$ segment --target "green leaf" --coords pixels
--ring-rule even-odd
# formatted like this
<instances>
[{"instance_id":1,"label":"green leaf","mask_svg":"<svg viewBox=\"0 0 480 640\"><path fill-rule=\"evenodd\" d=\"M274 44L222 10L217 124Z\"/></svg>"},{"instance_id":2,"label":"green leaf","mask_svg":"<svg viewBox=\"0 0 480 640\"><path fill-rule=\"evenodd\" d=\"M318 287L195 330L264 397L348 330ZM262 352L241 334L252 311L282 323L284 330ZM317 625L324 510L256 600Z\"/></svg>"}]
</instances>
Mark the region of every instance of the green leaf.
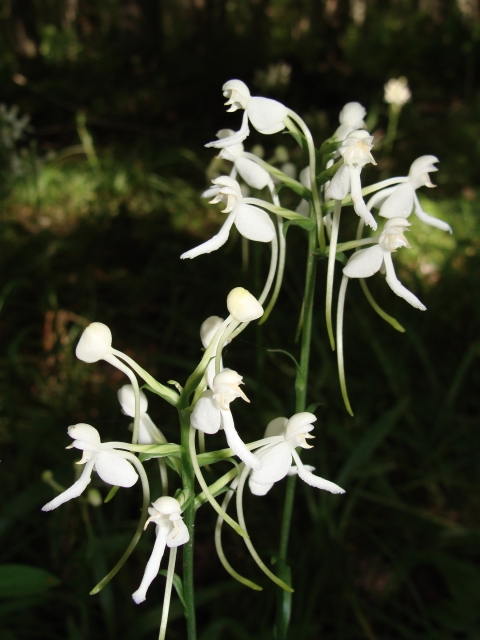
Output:
<instances>
[{"instance_id":1,"label":"green leaf","mask_svg":"<svg viewBox=\"0 0 480 640\"><path fill-rule=\"evenodd\" d=\"M185 610L186 608L186 603L184 595L183 584L181 577L178 574L174 573L173 578L173 584L179 598ZM159 574L166 577L167 575L167 570L159 570Z\"/></svg>"},{"instance_id":2,"label":"green leaf","mask_svg":"<svg viewBox=\"0 0 480 640\"><path fill-rule=\"evenodd\" d=\"M353 452L345 463L335 481L338 485L342 486L347 482L358 469L366 464L375 449L395 424L405 408L405 402L401 402L390 411L382 415L368 431L355 447Z\"/></svg>"},{"instance_id":3,"label":"green leaf","mask_svg":"<svg viewBox=\"0 0 480 640\"><path fill-rule=\"evenodd\" d=\"M22 597L40 594L57 585L61 582L57 578L45 570L26 565L16 564L11 564L7 565L0 565L0 598Z\"/></svg>"}]
</instances>

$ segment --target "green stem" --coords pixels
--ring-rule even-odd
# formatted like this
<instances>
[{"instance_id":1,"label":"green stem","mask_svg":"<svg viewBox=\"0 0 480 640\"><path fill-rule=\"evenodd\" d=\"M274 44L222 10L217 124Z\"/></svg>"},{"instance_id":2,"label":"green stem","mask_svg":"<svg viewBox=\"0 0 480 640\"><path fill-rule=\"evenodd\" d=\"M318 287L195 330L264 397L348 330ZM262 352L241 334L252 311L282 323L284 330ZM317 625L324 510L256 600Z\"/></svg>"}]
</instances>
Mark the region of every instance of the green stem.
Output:
<instances>
[{"instance_id":1,"label":"green stem","mask_svg":"<svg viewBox=\"0 0 480 640\"><path fill-rule=\"evenodd\" d=\"M184 522L188 529L189 533L189 541L183 547L183 586L185 602L185 615L187 623L187 640L196 640L196 627L193 568L194 560L193 554L194 548L194 530L195 510L194 501L192 500L183 513ZM182 479L183 491L188 495L194 495L195 485L195 476L189 448L190 416L187 412L180 410L179 413L181 429L181 444L182 452L181 456L182 470Z\"/></svg>"},{"instance_id":2,"label":"green stem","mask_svg":"<svg viewBox=\"0 0 480 640\"><path fill-rule=\"evenodd\" d=\"M309 240L305 290L303 305L303 325L301 339L300 365L295 382L296 400L296 413L305 411L310 357L312 330L314 295L316 271L316 233L313 229L309 234ZM296 482L296 476L290 476L287 480L286 492L281 527L278 561L278 576L285 582L290 582L288 563L288 549ZM290 616L291 594L278 589L277 594L277 618L276 622L277 640L285 640L287 636Z\"/></svg>"}]
</instances>

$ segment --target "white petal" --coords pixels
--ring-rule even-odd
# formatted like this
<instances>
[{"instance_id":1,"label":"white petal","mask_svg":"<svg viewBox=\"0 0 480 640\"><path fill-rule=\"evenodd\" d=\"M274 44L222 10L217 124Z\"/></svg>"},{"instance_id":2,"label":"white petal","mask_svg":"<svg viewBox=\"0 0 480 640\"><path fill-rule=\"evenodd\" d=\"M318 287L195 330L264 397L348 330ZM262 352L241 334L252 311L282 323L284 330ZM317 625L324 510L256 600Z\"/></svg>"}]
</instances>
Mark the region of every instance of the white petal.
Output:
<instances>
[{"instance_id":1,"label":"white petal","mask_svg":"<svg viewBox=\"0 0 480 640\"><path fill-rule=\"evenodd\" d=\"M264 435L265 438L270 437L276 436L285 435L286 426L288 421L287 417L279 417L270 421L266 428Z\"/></svg>"},{"instance_id":2,"label":"white petal","mask_svg":"<svg viewBox=\"0 0 480 640\"><path fill-rule=\"evenodd\" d=\"M77 358L87 363L93 363L103 358L106 354L110 352L112 341L112 335L110 329L105 324L98 322L93 322L83 332L75 351Z\"/></svg>"},{"instance_id":3,"label":"white petal","mask_svg":"<svg viewBox=\"0 0 480 640\"><path fill-rule=\"evenodd\" d=\"M368 226L375 230L377 229L377 224L373 216L365 204L361 190L361 182L360 177L361 171L361 167L357 166L350 166L349 169L351 182L350 189L351 196L355 212L361 217Z\"/></svg>"},{"instance_id":4,"label":"white petal","mask_svg":"<svg viewBox=\"0 0 480 640\"><path fill-rule=\"evenodd\" d=\"M414 190L411 183L405 183L397 187L392 194L388 197L380 208L379 215L386 218L400 217L407 218L412 211L414 202Z\"/></svg>"},{"instance_id":5,"label":"white petal","mask_svg":"<svg viewBox=\"0 0 480 640\"><path fill-rule=\"evenodd\" d=\"M364 278L372 276L374 273L378 272L382 264L384 253L379 245L373 245L375 246L360 250L352 255L343 270L343 272L347 277L354 278Z\"/></svg>"},{"instance_id":6,"label":"white petal","mask_svg":"<svg viewBox=\"0 0 480 640\"><path fill-rule=\"evenodd\" d=\"M308 471L295 450L293 450L292 453L297 464L297 472L299 477L305 482L311 486L328 491L335 494L342 494L346 492L343 489L334 483L315 475Z\"/></svg>"},{"instance_id":7,"label":"white petal","mask_svg":"<svg viewBox=\"0 0 480 640\"><path fill-rule=\"evenodd\" d=\"M191 425L195 428L208 434L212 434L217 433L220 428L221 422L221 413L213 399L213 392L209 390L203 393L199 398L191 415Z\"/></svg>"},{"instance_id":8,"label":"white petal","mask_svg":"<svg viewBox=\"0 0 480 640\"><path fill-rule=\"evenodd\" d=\"M132 595L133 600L137 605L144 601L145 601L148 588L158 574L162 558L165 550L167 538L171 524L163 523L157 527L157 534L154 546L152 552L145 569L144 575L139 588Z\"/></svg>"},{"instance_id":9,"label":"white petal","mask_svg":"<svg viewBox=\"0 0 480 640\"><path fill-rule=\"evenodd\" d=\"M448 232L452 235L452 229L449 224L430 215L425 212L422 208L415 193L415 207L414 211L416 216L423 222L429 225L440 229Z\"/></svg>"},{"instance_id":10,"label":"white petal","mask_svg":"<svg viewBox=\"0 0 480 640\"><path fill-rule=\"evenodd\" d=\"M261 465L260 459L249 450L236 431L232 415L230 411L221 410L222 421L228 445L233 451L246 465L251 467L254 469L259 469Z\"/></svg>"},{"instance_id":11,"label":"white petal","mask_svg":"<svg viewBox=\"0 0 480 640\"><path fill-rule=\"evenodd\" d=\"M236 213L234 209L229 215L218 233L209 240L194 248L184 253L180 257L181 259L192 258L214 251L224 245L228 238L230 230L235 219Z\"/></svg>"},{"instance_id":12,"label":"white petal","mask_svg":"<svg viewBox=\"0 0 480 640\"><path fill-rule=\"evenodd\" d=\"M341 200L346 197L350 190L350 173L347 166L344 163L335 174L326 190L325 195L327 199L336 199Z\"/></svg>"},{"instance_id":13,"label":"white petal","mask_svg":"<svg viewBox=\"0 0 480 640\"><path fill-rule=\"evenodd\" d=\"M370 198L367 203L367 207L371 212L373 208L380 208L385 201L393 192L397 187L395 184L394 186L388 187L377 192L373 194Z\"/></svg>"},{"instance_id":14,"label":"white petal","mask_svg":"<svg viewBox=\"0 0 480 640\"><path fill-rule=\"evenodd\" d=\"M404 287L397 278L395 272L391 253L386 252L384 262L386 270L386 279L387 283L394 292L397 295L401 297L414 307L423 311L427 309L414 294Z\"/></svg>"},{"instance_id":15,"label":"white petal","mask_svg":"<svg viewBox=\"0 0 480 640\"><path fill-rule=\"evenodd\" d=\"M259 484L253 481L250 475L249 482L249 487L252 494L258 496L263 496L267 494L273 486L274 483L266 484Z\"/></svg>"},{"instance_id":16,"label":"white petal","mask_svg":"<svg viewBox=\"0 0 480 640\"><path fill-rule=\"evenodd\" d=\"M243 115L242 124L240 130L230 136L223 138L219 140L213 141L204 146L208 148L211 147L220 149L241 143L249 135L248 118L246 110Z\"/></svg>"},{"instance_id":17,"label":"white petal","mask_svg":"<svg viewBox=\"0 0 480 640\"><path fill-rule=\"evenodd\" d=\"M296 465L292 465L289 470L287 475L290 476L298 475L298 468ZM304 469L309 472L313 472L315 469L315 467L311 465L304 465Z\"/></svg>"},{"instance_id":18,"label":"white petal","mask_svg":"<svg viewBox=\"0 0 480 640\"><path fill-rule=\"evenodd\" d=\"M247 158L240 157L235 160L235 165L240 175L249 186L256 189L263 189L270 183L270 177L269 173L255 162Z\"/></svg>"},{"instance_id":19,"label":"white petal","mask_svg":"<svg viewBox=\"0 0 480 640\"><path fill-rule=\"evenodd\" d=\"M95 470L103 481L114 486L126 487L127 488L132 486L137 482L138 475L130 462L114 453L102 451L97 456L95 460Z\"/></svg>"},{"instance_id":20,"label":"white petal","mask_svg":"<svg viewBox=\"0 0 480 640\"><path fill-rule=\"evenodd\" d=\"M99 448L101 444L100 434L93 426L83 423L78 423L78 424L69 426L67 431L69 436L74 440L73 447L83 450L95 450Z\"/></svg>"},{"instance_id":21,"label":"white petal","mask_svg":"<svg viewBox=\"0 0 480 640\"><path fill-rule=\"evenodd\" d=\"M262 242L270 242L275 235L275 228L273 223L268 214L263 210L248 204L241 204L236 210L236 214L235 224L239 232L247 239Z\"/></svg>"},{"instance_id":22,"label":"white petal","mask_svg":"<svg viewBox=\"0 0 480 640\"><path fill-rule=\"evenodd\" d=\"M260 484L268 484L277 482L286 476L291 465L292 459L292 450L286 442L281 442L257 454L261 461L261 468L253 472L251 476L253 482Z\"/></svg>"},{"instance_id":23,"label":"white petal","mask_svg":"<svg viewBox=\"0 0 480 640\"><path fill-rule=\"evenodd\" d=\"M202 193L200 197L206 199L210 200L217 196L218 195L220 190L218 186L214 186L209 188Z\"/></svg>"},{"instance_id":24,"label":"white petal","mask_svg":"<svg viewBox=\"0 0 480 640\"><path fill-rule=\"evenodd\" d=\"M146 413L140 417L138 444L166 444L167 440L163 434L155 425L148 414Z\"/></svg>"},{"instance_id":25,"label":"white petal","mask_svg":"<svg viewBox=\"0 0 480 640\"><path fill-rule=\"evenodd\" d=\"M169 534L167 540L167 546L171 548L172 547L177 547L184 544L189 541L189 532L187 527L181 519L176 522L177 529L173 528L173 529Z\"/></svg>"},{"instance_id":26,"label":"white petal","mask_svg":"<svg viewBox=\"0 0 480 640\"><path fill-rule=\"evenodd\" d=\"M123 385L118 391L117 395L123 411L128 416L134 417L135 413L135 396L132 384ZM140 413L142 414L146 412L148 408L148 400L143 391L140 391Z\"/></svg>"},{"instance_id":27,"label":"white petal","mask_svg":"<svg viewBox=\"0 0 480 640\"><path fill-rule=\"evenodd\" d=\"M286 107L277 101L261 97L254 97L249 100L246 110L251 123L259 132L266 134L272 134L282 131L285 127L284 121L288 115L288 111Z\"/></svg>"},{"instance_id":28,"label":"white petal","mask_svg":"<svg viewBox=\"0 0 480 640\"><path fill-rule=\"evenodd\" d=\"M42 511L50 511L71 499L78 497L85 489L91 481L91 474L93 469L94 461L92 460L87 462L80 477L74 484L51 501L46 504L42 507Z\"/></svg>"}]
</instances>

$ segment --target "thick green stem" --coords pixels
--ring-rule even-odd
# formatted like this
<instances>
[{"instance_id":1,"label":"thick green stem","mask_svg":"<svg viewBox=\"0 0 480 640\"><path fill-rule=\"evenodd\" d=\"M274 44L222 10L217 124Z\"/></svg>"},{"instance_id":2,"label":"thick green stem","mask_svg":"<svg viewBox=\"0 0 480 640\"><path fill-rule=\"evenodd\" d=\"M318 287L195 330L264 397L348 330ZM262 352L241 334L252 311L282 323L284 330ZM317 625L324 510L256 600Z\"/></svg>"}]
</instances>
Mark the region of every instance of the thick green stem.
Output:
<instances>
[{"instance_id":1,"label":"thick green stem","mask_svg":"<svg viewBox=\"0 0 480 640\"><path fill-rule=\"evenodd\" d=\"M305 290L303 305L303 324L301 342L300 367L297 373L295 386L296 394L296 413L305 411L310 357L316 268L316 231L312 230L309 234L309 240ZM289 476L287 482L285 500L281 528L278 562L278 575L283 581L290 583L288 560L288 548L295 492L296 476ZM291 605L291 594L278 589L277 596L277 618L276 622L277 640L283 640L287 639Z\"/></svg>"},{"instance_id":2,"label":"thick green stem","mask_svg":"<svg viewBox=\"0 0 480 640\"><path fill-rule=\"evenodd\" d=\"M182 547L183 553L183 587L185 602L185 613L187 625L187 640L196 640L196 625L194 591L194 577L193 573L194 559L193 555L194 547L194 529L195 509L194 502L192 499L183 513L184 522L188 529L190 537L188 542ZM181 445L182 479L183 491L189 496L194 496L194 488L195 477L189 449L190 415L186 412L180 409L179 413L181 428Z\"/></svg>"}]
</instances>

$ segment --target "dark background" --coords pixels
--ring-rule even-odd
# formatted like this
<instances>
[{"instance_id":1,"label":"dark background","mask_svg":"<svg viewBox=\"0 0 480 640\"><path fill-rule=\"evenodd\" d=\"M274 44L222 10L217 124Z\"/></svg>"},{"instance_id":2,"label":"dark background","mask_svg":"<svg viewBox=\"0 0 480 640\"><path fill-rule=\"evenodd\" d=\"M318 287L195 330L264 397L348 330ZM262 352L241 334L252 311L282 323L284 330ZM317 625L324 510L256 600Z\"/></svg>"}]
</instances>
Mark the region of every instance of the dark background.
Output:
<instances>
[{"instance_id":1,"label":"dark background","mask_svg":"<svg viewBox=\"0 0 480 640\"><path fill-rule=\"evenodd\" d=\"M97 508L86 499L70 502L47 516L39 508L55 494L42 475L48 469L63 487L72 484L74 453L64 451L67 425L85 421L99 428L104 439L127 439L129 419L120 413L115 392L125 379L105 364L86 365L74 359L74 348L82 328L95 319L111 326L115 347L124 350L161 380L184 380L201 356L198 327L209 314L225 315L225 294L238 284L259 292L269 260L264 246L251 246L248 272L242 270L241 244L235 233L217 253L181 263L178 255L215 233L225 216L199 199L213 154L202 146L222 127L239 128L240 115L225 113L220 87L228 78L242 78L256 94L276 98L303 115L319 143L334 132L342 104L355 99L367 106L370 130L376 132L378 170L364 170L365 183L406 172L414 158L428 153L439 157L438 188L422 195L425 209L453 225L453 238L414 221L409 239L413 249L394 256L398 276L429 308L422 314L392 294L380 275L369 283L378 302L408 329L400 335L373 313L355 282L349 287L344 328L347 378L355 418L347 416L339 393L335 359L326 340L323 308L325 264L319 266L309 402L318 403L315 448L304 457L322 476L341 483L348 493L340 499L299 484L290 544L294 588L291 639L476 639L480 636L479 497L479 352L480 274L478 218L480 10L477 1L242 0L64 0L4 0L1 5L0 106L0 341L2 513L0 519L0 627L2 640L114 638L124 640L157 637L164 578L155 580L146 603L136 608L129 595L137 588L154 539L149 531L122 571L98 597L87 592L114 565L133 533L140 503L139 489L119 493L110 504ZM267 349L284 349L299 355L293 338L302 294L306 241L301 229L289 230L285 287L267 325L249 328L227 351L226 365L243 373L251 406L234 403L235 418L245 440L258 439L270 418L294 413L292 361ZM213 543L214 516L208 506L198 511L196 569L200 638L272 639L276 594L251 561L240 539L225 530L224 547L233 566L266 588L257 594L228 579L217 559ZM267 564L276 559L284 485L280 482L265 499L245 495L247 520L252 540ZM400 74L408 77L413 99L402 109L397 139L389 155L380 146L389 118L382 85ZM254 132L244 144L262 143L268 159L281 143L298 169L306 164L289 136L262 137ZM153 396L149 414L171 441L179 441L175 412ZM184 638L181 604L173 600L168 638ZM352 238L355 222L345 213L340 240ZM108 490L96 476L91 484L105 496ZM299 199L285 193L284 204L294 207ZM15 563L30 571L23 580ZM219 435L208 447L224 446Z\"/></svg>"}]
</instances>

